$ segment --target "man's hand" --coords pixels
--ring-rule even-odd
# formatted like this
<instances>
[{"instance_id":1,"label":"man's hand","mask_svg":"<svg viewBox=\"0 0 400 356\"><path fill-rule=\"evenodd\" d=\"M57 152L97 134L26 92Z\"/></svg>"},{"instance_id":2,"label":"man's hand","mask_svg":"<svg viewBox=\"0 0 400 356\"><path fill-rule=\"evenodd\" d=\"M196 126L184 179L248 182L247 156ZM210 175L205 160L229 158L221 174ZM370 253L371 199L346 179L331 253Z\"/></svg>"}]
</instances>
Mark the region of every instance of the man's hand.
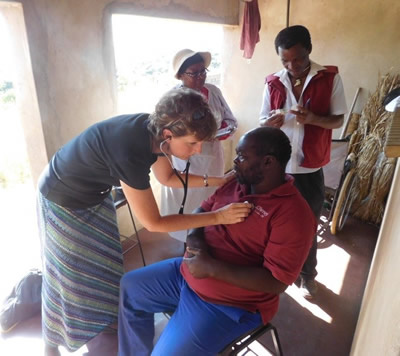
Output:
<instances>
[{"instance_id":1,"label":"man's hand","mask_svg":"<svg viewBox=\"0 0 400 356\"><path fill-rule=\"evenodd\" d=\"M187 247L185 257L182 259L187 266L190 272L194 278L199 279L207 278L212 276L212 268L214 260L208 253L208 252L202 249Z\"/></svg>"},{"instance_id":2,"label":"man's hand","mask_svg":"<svg viewBox=\"0 0 400 356\"><path fill-rule=\"evenodd\" d=\"M260 125L263 126L279 128L284 124L285 115L283 111L279 109L277 110L273 110L270 112L268 117L260 121Z\"/></svg>"},{"instance_id":3,"label":"man's hand","mask_svg":"<svg viewBox=\"0 0 400 356\"><path fill-rule=\"evenodd\" d=\"M226 224L226 225L238 223L244 221L245 219L250 213L253 207L253 204L247 203L232 203L225 206L215 211L217 215L218 224Z\"/></svg>"},{"instance_id":4,"label":"man's hand","mask_svg":"<svg viewBox=\"0 0 400 356\"><path fill-rule=\"evenodd\" d=\"M295 115L298 124L304 124L302 125L308 124L321 127L327 129L334 129L339 128L343 125L344 115L336 115L320 116L315 114L308 109L301 106L297 106L292 108L289 112Z\"/></svg>"},{"instance_id":5,"label":"man's hand","mask_svg":"<svg viewBox=\"0 0 400 356\"><path fill-rule=\"evenodd\" d=\"M206 242L202 233L201 236L200 236L192 234L189 233L187 237L186 243L188 248L201 250L205 250L205 252L208 248L208 246Z\"/></svg>"},{"instance_id":6,"label":"man's hand","mask_svg":"<svg viewBox=\"0 0 400 356\"><path fill-rule=\"evenodd\" d=\"M296 117L296 121L300 124L313 124L314 118L315 115L312 112L305 108L301 106L297 106L289 111L290 113L295 115Z\"/></svg>"}]
</instances>

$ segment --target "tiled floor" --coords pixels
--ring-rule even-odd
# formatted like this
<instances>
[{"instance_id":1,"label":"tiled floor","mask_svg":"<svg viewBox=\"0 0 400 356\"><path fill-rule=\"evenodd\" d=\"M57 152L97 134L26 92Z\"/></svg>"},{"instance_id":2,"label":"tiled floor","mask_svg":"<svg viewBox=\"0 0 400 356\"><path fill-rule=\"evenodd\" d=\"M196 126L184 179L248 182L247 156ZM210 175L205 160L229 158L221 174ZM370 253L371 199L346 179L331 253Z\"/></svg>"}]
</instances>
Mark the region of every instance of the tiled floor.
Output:
<instances>
[{"instance_id":1,"label":"tiled floor","mask_svg":"<svg viewBox=\"0 0 400 356\"><path fill-rule=\"evenodd\" d=\"M320 230L318 257L318 277L319 293L315 300L307 301L301 297L296 285L291 286L281 297L280 309L272 322L277 327L284 354L291 356L347 356L349 353L360 307L363 292L378 232L376 227L362 223L350 217L339 236L332 236L328 231ZM40 317L35 317L18 326L7 334L3 334L0 339L0 356L26 355L38 356L42 354L42 344L40 330ZM183 251L183 244L163 234L154 234L142 231L140 235L147 263L149 264L162 259L181 255ZM72 355L108 356L116 354L116 334L103 334ZM125 270L141 267L140 250L136 247L126 254ZM268 355L262 350L255 353L249 351L248 355ZM266 335L259 340L268 344L270 337ZM63 356L69 354L62 349Z\"/></svg>"}]
</instances>

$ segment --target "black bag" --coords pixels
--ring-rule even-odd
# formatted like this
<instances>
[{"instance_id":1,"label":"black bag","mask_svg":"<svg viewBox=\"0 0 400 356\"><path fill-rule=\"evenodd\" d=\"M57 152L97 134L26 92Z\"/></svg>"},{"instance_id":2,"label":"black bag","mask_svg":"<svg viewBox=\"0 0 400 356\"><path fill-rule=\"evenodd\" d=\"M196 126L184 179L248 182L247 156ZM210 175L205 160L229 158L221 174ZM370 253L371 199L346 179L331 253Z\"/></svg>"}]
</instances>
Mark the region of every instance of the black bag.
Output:
<instances>
[{"instance_id":1,"label":"black bag","mask_svg":"<svg viewBox=\"0 0 400 356\"><path fill-rule=\"evenodd\" d=\"M32 269L15 285L11 293L4 301L0 310L0 324L2 332L8 332L15 326L22 321L26 320L41 312L41 298L42 276L42 272L36 269Z\"/></svg>"}]
</instances>

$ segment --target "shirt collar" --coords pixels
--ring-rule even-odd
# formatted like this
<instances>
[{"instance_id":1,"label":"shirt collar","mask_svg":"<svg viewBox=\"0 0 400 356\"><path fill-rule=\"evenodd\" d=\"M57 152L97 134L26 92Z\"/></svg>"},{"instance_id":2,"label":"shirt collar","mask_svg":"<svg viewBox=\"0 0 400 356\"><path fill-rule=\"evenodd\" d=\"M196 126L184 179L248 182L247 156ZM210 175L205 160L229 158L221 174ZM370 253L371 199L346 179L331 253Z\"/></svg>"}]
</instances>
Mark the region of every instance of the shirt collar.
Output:
<instances>
[{"instance_id":1,"label":"shirt collar","mask_svg":"<svg viewBox=\"0 0 400 356\"><path fill-rule=\"evenodd\" d=\"M259 194L252 194L252 196L256 196L260 197L267 198L271 196L289 196L294 194L295 193L294 182L294 177L288 174L285 174L285 183L284 183L277 187L267 193ZM240 185L241 190L244 195L250 195L250 194L246 185Z\"/></svg>"},{"instance_id":2,"label":"shirt collar","mask_svg":"<svg viewBox=\"0 0 400 356\"><path fill-rule=\"evenodd\" d=\"M307 78L310 78L316 75L319 71L324 70L327 68L323 66L316 63L311 60L310 59L310 63L311 65L310 70L307 76ZM279 77L281 82L290 81L289 74L288 70L284 68L284 69L281 70L274 74L277 77Z\"/></svg>"}]
</instances>

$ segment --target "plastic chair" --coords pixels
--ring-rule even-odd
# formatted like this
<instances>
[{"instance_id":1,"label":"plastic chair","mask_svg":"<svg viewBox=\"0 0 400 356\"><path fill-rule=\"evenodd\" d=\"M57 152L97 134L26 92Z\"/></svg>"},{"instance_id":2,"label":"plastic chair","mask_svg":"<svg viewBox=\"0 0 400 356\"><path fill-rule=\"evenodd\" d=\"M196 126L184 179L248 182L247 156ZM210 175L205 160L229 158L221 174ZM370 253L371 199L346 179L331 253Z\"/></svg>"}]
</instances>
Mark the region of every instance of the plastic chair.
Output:
<instances>
[{"instance_id":1,"label":"plastic chair","mask_svg":"<svg viewBox=\"0 0 400 356\"><path fill-rule=\"evenodd\" d=\"M123 250L123 255L130 251L133 248L137 245L139 246L141 256L144 267L146 264L145 259L141 243L139 236L134 219L131 209L123 192L121 187L113 187L112 192L113 197L114 201L114 205L116 209L117 210L122 207L126 205L127 205L135 233L135 238L134 238L127 236L122 236L124 237L128 240L133 241L133 244L128 247L127 249Z\"/></svg>"},{"instance_id":2,"label":"plastic chair","mask_svg":"<svg viewBox=\"0 0 400 356\"><path fill-rule=\"evenodd\" d=\"M268 348L264 345L261 345L265 348L270 352L274 352L274 355L279 356L283 356L282 348L276 328L270 323L260 326L252 330L245 333L233 341L222 350L218 355L225 356L232 356L240 354L244 355L247 353L240 353L248 348L249 345L267 332L271 332L271 335L274 346L274 350L273 351Z\"/></svg>"}]
</instances>

